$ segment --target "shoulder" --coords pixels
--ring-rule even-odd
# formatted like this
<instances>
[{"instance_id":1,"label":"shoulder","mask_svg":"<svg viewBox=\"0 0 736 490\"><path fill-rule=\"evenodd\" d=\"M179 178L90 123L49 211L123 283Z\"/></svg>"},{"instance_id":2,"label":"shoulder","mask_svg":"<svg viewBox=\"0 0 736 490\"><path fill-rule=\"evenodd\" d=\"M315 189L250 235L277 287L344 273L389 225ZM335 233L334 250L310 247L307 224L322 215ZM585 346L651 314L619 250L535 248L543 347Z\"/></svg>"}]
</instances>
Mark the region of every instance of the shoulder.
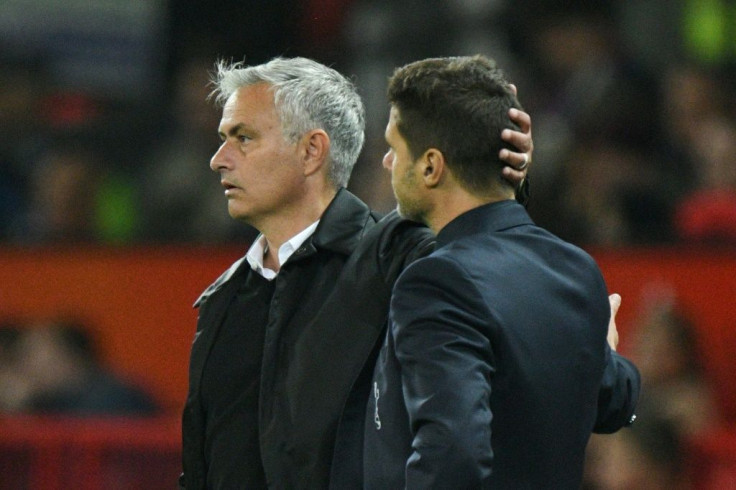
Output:
<instances>
[{"instance_id":1,"label":"shoulder","mask_svg":"<svg viewBox=\"0 0 736 490\"><path fill-rule=\"evenodd\" d=\"M405 266L417 259L428 255L435 249L436 237L427 227L419 223L402 218L396 211L392 211L380 220L369 233L366 237L368 241L375 240L380 256L400 258Z\"/></svg>"},{"instance_id":2,"label":"shoulder","mask_svg":"<svg viewBox=\"0 0 736 490\"><path fill-rule=\"evenodd\" d=\"M246 255L235 261L235 262L201 293L193 305L194 308L198 308L206 299L222 287L235 273L241 266L246 259Z\"/></svg>"},{"instance_id":3,"label":"shoulder","mask_svg":"<svg viewBox=\"0 0 736 490\"><path fill-rule=\"evenodd\" d=\"M422 284L443 287L449 287L459 282L470 281L470 277L462 263L455 258L444 249L420 258L408 265L400 276L396 284L396 288L411 288Z\"/></svg>"},{"instance_id":4,"label":"shoulder","mask_svg":"<svg viewBox=\"0 0 736 490\"><path fill-rule=\"evenodd\" d=\"M427 337L419 342L432 341L427 335L431 333L431 338L436 340L447 334L456 339L476 339L487 335L491 327L490 320L493 316L476 282L466 268L453 257L442 253L435 253L418 260L409 266L401 275L393 291L390 306L390 332L397 345L401 343L406 346L406 341L418 336Z\"/></svg>"},{"instance_id":5,"label":"shoulder","mask_svg":"<svg viewBox=\"0 0 736 490\"><path fill-rule=\"evenodd\" d=\"M408 266L401 274L397 280L392 298L392 308L408 311L412 309L412 305L417 303L430 304L441 309L441 304L464 304L470 308L477 302L479 306L481 296L478 292L478 287L471 274L463 264L443 249L417 260Z\"/></svg>"},{"instance_id":6,"label":"shoulder","mask_svg":"<svg viewBox=\"0 0 736 490\"><path fill-rule=\"evenodd\" d=\"M394 210L369 228L359 242L352 254L351 261L355 266L365 270L375 271L380 275L385 285L392 287L397 278L407 265L419 258L428 255L434 249L435 237L429 229L418 223L403 219Z\"/></svg>"}]
</instances>

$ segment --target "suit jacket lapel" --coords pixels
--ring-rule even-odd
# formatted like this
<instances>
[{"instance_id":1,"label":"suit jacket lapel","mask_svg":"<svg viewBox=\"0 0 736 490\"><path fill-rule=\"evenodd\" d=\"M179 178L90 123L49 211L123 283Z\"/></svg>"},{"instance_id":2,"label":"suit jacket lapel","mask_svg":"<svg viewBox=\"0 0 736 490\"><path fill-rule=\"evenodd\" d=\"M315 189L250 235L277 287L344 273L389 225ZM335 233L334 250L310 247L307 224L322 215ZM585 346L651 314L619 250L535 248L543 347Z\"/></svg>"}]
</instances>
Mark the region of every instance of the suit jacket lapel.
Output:
<instances>
[{"instance_id":1,"label":"suit jacket lapel","mask_svg":"<svg viewBox=\"0 0 736 490\"><path fill-rule=\"evenodd\" d=\"M240 282L230 280L243 263L245 268L241 273L247 274L252 272L248 264L240 259L201 295L195 304L199 309L198 329L195 335L191 350L190 363L190 396L198 394L203 370L206 360L213 345L226 314L228 304L232 299L236 292Z\"/></svg>"}]
</instances>

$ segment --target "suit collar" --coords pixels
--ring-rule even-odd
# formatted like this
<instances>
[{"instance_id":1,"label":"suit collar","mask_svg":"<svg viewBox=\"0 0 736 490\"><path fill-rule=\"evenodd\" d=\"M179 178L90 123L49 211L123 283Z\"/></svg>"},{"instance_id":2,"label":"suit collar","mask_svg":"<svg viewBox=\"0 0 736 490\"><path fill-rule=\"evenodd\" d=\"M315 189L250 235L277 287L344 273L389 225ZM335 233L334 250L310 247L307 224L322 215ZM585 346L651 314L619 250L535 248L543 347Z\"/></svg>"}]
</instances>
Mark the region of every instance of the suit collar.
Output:
<instances>
[{"instance_id":1,"label":"suit collar","mask_svg":"<svg viewBox=\"0 0 736 490\"><path fill-rule=\"evenodd\" d=\"M346 189L341 187L323 214L313 235L305 241L299 249L292 254L289 261L295 261L315 253L318 248L328 249L348 256L355 248L367 229L367 225L371 218L371 212L367 205ZM196 308L209 296L223 287L233 276L240 267L250 267L244 256L237 261L203 292L193 305Z\"/></svg>"},{"instance_id":2,"label":"suit collar","mask_svg":"<svg viewBox=\"0 0 736 490\"><path fill-rule=\"evenodd\" d=\"M437 237L438 248L456 239L473 234L503 231L510 228L522 225L530 225L534 224L523 206L513 200L506 200L483 205L472 209L458 216L447 224L439 233Z\"/></svg>"},{"instance_id":3,"label":"suit collar","mask_svg":"<svg viewBox=\"0 0 736 490\"><path fill-rule=\"evenodd\" d=\"M312 238L311 243L314 247L327 249L348 255L353 251L365 232L366 225L371 218L371 212L367 205L346 189L341 188L323 214Z\"/></svg>"}]
</instances>

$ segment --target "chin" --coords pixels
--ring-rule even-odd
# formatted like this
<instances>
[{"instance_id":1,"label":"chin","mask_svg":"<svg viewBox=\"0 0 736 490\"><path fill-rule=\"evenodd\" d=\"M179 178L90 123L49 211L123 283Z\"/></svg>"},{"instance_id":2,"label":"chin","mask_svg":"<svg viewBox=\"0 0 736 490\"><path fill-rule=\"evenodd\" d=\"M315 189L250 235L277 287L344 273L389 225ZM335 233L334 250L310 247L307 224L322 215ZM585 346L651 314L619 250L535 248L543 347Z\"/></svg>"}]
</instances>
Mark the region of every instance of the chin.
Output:
<instances>
[{"instance_id":1,"label":"chin","mask_svg":"<svg viewBox=\"0 0 736 490\"><path fill-rule=\"evenodd\" d=\"M397 211L400 216L405 219L412 221L418 222L423 224L427 224L424 219L424 214L416 210L413 210L404 206L403 207L400 202L397 206Z\"/></svg>"},{"instance_id":2,"label":"chin","mask_svg":"<svg viewBox=\"0 0 736 490\"><path fill-rule=\"evenodd\" d=\"M247 213L245 213L242 209L238 209L236 206L228 206L228 213L231 218L236 220L243 221L247 218Z\"/></svg>"}]
</instances>

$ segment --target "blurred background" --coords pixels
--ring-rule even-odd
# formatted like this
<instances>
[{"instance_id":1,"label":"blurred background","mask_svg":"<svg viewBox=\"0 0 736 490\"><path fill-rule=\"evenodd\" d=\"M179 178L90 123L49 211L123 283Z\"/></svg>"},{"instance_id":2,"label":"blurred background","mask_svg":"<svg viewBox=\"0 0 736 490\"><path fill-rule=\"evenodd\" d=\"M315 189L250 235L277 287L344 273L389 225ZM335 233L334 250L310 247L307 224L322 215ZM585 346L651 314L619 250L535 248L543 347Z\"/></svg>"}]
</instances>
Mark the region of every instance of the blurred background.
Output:
<instances>
[{"instance_id":1,"label":"blurred background","mask_svg":"<svg viewBox=\"0 0 736 490\"><path fill-rule=\"evenodd\" d=\"M624 296L619 324L622 351L639 364L645 381L639 420L632 429L591 439L586 470L586 489L736 489L736 191L736 0L541 1L537 0L315 0L224 1L2 0L0 4L0 475L0 489L93 488L163 488L173 486L179 470L178 414L186 395L188 352L197 317L191 305L201 290L245 251L255 231L230 220L217 178L207 165L218 144L219 111L207 100L209 75L217 58L257 64L276 56L308 56L337 69L355 81L367 109L367 141L348 187L376 209L388 212L394 205L388 174L381 167L387 111L385 83L395 67L425 57L482 53L495 59L518 89L521 102L532 117L535 146L529 212L537 223L586 249L600 262L610 289Z\"/></svg>"}]
</instances>

